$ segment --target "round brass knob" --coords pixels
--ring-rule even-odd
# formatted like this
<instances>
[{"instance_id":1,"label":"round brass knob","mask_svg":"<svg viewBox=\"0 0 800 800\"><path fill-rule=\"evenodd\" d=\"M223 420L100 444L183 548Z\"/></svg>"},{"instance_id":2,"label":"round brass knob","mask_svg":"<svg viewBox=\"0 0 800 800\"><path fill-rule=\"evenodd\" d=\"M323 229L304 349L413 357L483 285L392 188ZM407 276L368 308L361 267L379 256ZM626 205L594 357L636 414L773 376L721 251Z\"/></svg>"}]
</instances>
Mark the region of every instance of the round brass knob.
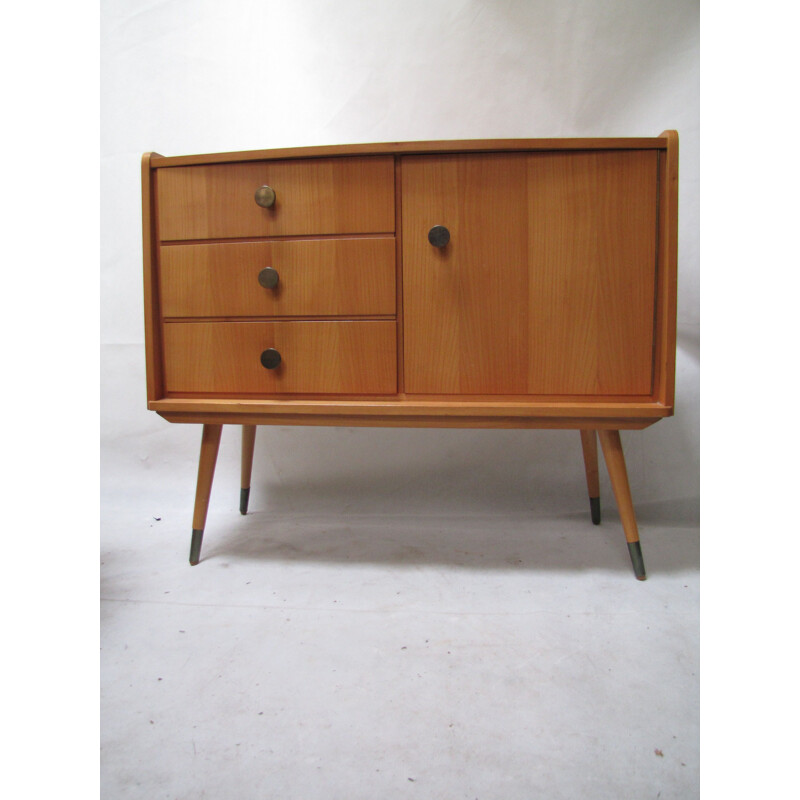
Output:
<instances>
[{"instance_id":1,"label":"round brass knob","mask_svg":"<svg viewBox=\"0 0 800 800\"><path fill-rule=\"evenodd\" d=\"M444 225L435 225L428 231L428 240L433 246L441 248L446 246L450 239L450 232Z\"/></svg>"},{"instance_id":2,"label":"round brass knob","mask_svg":"<svg viewBox=\"0 0 800 800\"><path fill-rule=\"evenodd\" d=\"M268 289L274 289L278 285L279 279L279 274L273 267L264 267L258 274L258 281L261 286Z\"/></svg>"},{"instance_id":3,"label":"round brass knob","mask_svg":"<svg viewBox=\"0 0 800 800\"><path fill-rule=\"evenodd\" d=\"M281 355L275 348L269 348L261 353L260 359L262 365L267 369L276 369L281 363Z\"/></svg>"},{"instance_id":4,"label":"round brass knob","mask_svg":"<svg viewBox=\"0 0 800 800\"><path fill-rule=\"evenodd\" d=\"M276 193L270 186L265 185L258 188L255 193L255 201L260 207L269 208L274 205L276 198Z\"/></svg>"}]
</instances>

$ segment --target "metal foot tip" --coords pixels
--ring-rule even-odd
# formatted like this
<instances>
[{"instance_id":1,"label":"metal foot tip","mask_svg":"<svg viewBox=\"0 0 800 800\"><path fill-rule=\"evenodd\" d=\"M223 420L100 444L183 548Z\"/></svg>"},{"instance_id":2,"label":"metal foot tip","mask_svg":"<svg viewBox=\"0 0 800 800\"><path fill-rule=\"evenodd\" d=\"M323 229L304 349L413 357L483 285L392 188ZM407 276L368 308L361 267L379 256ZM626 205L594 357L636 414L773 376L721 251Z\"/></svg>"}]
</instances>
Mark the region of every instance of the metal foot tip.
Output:
<instances>
[{"instance_id":1,"label":"metal foot tip","mask_svg":"<svg viewBox=\"0 0 800 800\"><path fill-rule=\"evenodd\" d=\"M599 525L601 521L600 497L589 497L590 502L591 520L594 525Z\"/></svg>"},{"instance_id":2,"label":"metal foot tip","mask_svg":"<svg viewBox=\"0 0 800 800\"><path fill-rule=\"evenodd\" d=\"M202 544L203 534L203 529L193 529L190 550L189 563L193 566L199 563L200 552Z\"/></svg>"},{"instance_id":3,"label":"metal foot tip","mask_svg":"<svg viewBox=\"0 0 800 800\"><path fill-rule=\"evenodd\" d=\"M250 487L246 488L242 488L240 492L240 506L239 510L242 515L246 515L248 510Z\"/></svg>"},{"instance_id":4,"label":"metal foot tip","mask_svg":"<svg viewBox=\"0 0 800 800\"><path fill-rule=\"evenodd\" d=\"M629 542L628 546L634 573L637 579L641 581L646 580L646 574L640 542L636 541L637 542Z\"/></svg>"}]
</instances>

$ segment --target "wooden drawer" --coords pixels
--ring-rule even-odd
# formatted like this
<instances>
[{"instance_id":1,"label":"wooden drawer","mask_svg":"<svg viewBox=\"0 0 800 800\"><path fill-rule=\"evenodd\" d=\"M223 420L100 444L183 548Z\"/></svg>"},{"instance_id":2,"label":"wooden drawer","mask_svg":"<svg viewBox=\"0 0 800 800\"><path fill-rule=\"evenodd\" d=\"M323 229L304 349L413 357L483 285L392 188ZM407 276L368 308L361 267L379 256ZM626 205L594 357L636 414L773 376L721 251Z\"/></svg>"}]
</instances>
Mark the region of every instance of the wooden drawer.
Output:
<instances>
[{"instance_id":1,"label":"wooden drawer","mask_svg":"<svg viewBox=\"0 0 800 800\"><path fill-rule=\"evenodd\" d=\"M392 321L367 321L337 320L332 321L246 322L169 322L164 324L164 346L166 389L168 393L275 394L280 393L351 394L394 394L396 390L396 324ZM281 362L276 369L266 369L261 362L261 353L271 347L280 352Z\"/></svg>"},{"instance_id":2,"label":"wooden drawer","mask_svg":"<svg viewBox=\"0 0 800 800\"><path fill-rule=\"evenodd\" d=\"M164 317L315 316L395 315L395 241L393 237L377 238L297 240L262 242L168 245L160 247L161 312ZM276 288L264 288L259 282L259 272L269 266L277 272L278 282Z\"/></svg>"},{"instance_id":3,"label":"wooden drawer","mask_svg":"<svg viewBox=\"0 0 800 800\"><path fill-rule=\"evenodd\" d=\"M204 165L158 169L156 177L159 236L162 241L179 240L319 234L387 233L394 231L394 160L390 157L350 157L346 158L307 159ZM255 191L263 185L269 185L277 194L272 208L263 208L255 203Z\"/></svg>"}]
</instances>

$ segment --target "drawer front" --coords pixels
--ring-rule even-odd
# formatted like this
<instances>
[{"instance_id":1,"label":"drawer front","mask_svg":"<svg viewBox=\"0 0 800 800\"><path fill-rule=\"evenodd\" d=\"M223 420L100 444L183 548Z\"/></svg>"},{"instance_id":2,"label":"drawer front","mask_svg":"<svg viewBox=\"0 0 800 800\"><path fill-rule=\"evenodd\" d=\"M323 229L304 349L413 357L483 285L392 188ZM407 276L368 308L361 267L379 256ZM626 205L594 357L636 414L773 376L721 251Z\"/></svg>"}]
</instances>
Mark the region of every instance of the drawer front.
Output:
<instances>
[{"instance_id":1,"label":"drawer front","mask_svg":"<svg viewBox=\"0 0 800 800\"><path fill-rule=\"evenodd\" d=\"M160 248L161 309L163 317L314 316L395 315L395 241L393 237L379 238L299 240L263 242L167 245ZM277 279L277 284L270 289L259 282L259 276L267 268L261 280Z\"/></svg>"},{"instance_id":2,"label":"drawer front","mask_svg":"<svg viewBox=\"0 0 800 800\"><path fill-rule=\"evenodd\" d=\"M337 321L244 322L169 322L164 324L165 381L167 393L281 394L286 393L342 394L396 394L396 327L393 321ZM279 366L269 370L262 365L261 354L268 349L278 350L281 358Z\"/></svg>"},{"instance_id":3,"label":"drawer front","mask_svg":"<svg viewBox=\"0 0 800 800\"><path fill-rule=\"evenodd\" d=\"M157 170L157 201L159 236L162 241L200 239L322 234L388 233L394 231L394 160L390 157L347 157L341 158L255 162L164 168ZM255 191L266 184L275 191L275 203L269 208L260 207L255 200Z\"/></svg>"}]
</instances>

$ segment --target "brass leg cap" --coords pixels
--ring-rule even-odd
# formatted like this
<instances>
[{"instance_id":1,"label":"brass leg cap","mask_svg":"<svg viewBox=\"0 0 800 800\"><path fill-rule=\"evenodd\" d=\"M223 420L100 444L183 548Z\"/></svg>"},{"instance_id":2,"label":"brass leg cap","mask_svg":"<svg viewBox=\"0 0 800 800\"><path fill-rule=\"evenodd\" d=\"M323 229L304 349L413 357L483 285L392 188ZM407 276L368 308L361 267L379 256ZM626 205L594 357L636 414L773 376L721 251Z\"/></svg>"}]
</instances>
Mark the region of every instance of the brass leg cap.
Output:
<instances>
[{"instance_id":1,"label":"brass leg cap","mask_svg":"<svg viewBox=\"0 0 800 800\"><path fill-rule=\"evenodd\" d=\"M591 518L593 525L599 525L601 521L600 497L590 497L589 499L590 503Z\"/></svg>"},{"instance_id":2,"label":"brass leg cap","mask_svg":"<svg viewBox=\"0 0 800 800\"><path fill-rule=\"evenodd\" d=\"M637 542L629 542L628 546L634 572L637 579L642 581L646 579L646 574L640 542L636 541Z\"/></svg>"},{"instance_id":3,"label":"brass leg cap","mask_svg":"<svg viewBox=\"0 0 800 800\"><path fill-rule=\"evenodd\" d=\"M203 529L193 529L190 550L189 564L193 566L198 564L201 550L203 535Z\"/></svg>"}]
</instances>

